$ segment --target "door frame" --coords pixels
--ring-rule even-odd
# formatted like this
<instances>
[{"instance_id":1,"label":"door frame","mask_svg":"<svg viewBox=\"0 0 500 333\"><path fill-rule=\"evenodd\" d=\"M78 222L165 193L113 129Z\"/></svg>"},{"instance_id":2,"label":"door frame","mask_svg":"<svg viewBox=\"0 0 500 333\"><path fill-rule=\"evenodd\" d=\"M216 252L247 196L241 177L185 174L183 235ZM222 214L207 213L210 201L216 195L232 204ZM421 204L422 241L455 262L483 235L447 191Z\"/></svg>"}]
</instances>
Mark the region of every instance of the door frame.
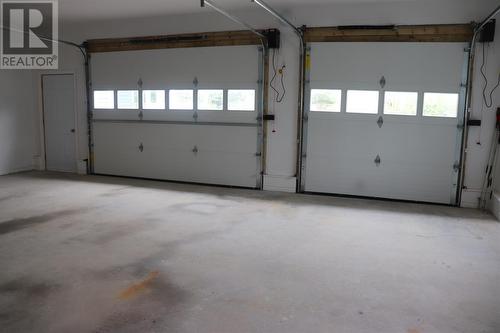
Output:
<instances>
[{"instance_id":1,"label":"door frame","mask_svg":"<svg viewBox=\"0 0 500 333\"><path fill-rule=\"evenodd\" d=\"M74 135L75 139L74 146L75 155L74 166L75 173L78 173L79 145L78 146L79 129L79 125L77 113L77 89L76 76L75 72L69 71L60 71L56 72L44 71L39 74L38 84L39 86L39 108L40 148L40 152L38 169L40 170L47 171L46 144L45 114L44 105L44 91L43 80L45 76L66 76L71 75L73 79L73 86L74 98L73 102L74 124L73 124L75 131Z\"/></svg>"}]
</instances>

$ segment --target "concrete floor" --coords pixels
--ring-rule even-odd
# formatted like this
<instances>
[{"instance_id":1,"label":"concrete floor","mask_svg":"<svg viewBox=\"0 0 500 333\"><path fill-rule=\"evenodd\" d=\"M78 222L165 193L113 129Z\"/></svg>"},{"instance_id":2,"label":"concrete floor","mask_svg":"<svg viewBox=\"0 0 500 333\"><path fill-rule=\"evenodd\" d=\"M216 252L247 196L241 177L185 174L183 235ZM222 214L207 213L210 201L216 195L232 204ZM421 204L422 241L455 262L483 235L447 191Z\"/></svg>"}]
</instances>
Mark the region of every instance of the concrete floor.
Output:
<instances>
[{"instance_id":1,"label":"concrete floor","mask_svg":"<svg viewBox=\"0 0 500 333\"><path fill-rule=\"evenodd\" d=\"M43 173L27 173L0 177L0 332L191 332L236 333L253 332L424 333L431 332L500 333L500 225L489 215L478 211L435 206L262 192L102 177L90 177Z\"/></svg>"}]
</instances>

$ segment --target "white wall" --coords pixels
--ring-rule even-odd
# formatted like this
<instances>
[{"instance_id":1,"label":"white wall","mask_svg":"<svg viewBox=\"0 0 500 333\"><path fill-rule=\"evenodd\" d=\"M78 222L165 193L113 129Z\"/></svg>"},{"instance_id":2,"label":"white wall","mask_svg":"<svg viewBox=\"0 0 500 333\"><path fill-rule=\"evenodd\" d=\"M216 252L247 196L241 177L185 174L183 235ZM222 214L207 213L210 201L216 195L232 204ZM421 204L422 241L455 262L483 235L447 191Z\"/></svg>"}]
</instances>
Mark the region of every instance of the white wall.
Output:
<instances>
[{"instance_id":1,"label":"white wall","mask_svg":"<svg viewBox=\"0 0 500 333\"><path fill-rule=\"evenodd\" d=\"M440 0L415 0L409 1L382 3L339 4L310 7L279 8L295 25L324 26L363 24L429 24L462 23L481 20L499 4L496 0ZM279 27L282 32L282 46L278 63L287 65L285 80L287 95L283 103L275 106L276 116L276 133L269 132L267 173L286 184L287 178L295 176L298 63L297 39L289 29L281 25L258 7L254 10L234 13L258 28ZM205 14L165 17L135 18L88 22L66 22L62 24L61 34L63 38L79 42L91 38L117 37L242 29L241 27L215 13L208 8ZM466 184L471 190L464 192L464 204L468 206L476 205L488 148L489 138L493 128L493 112L487 111L483 112L482 145L475 144L479 129L471 129L466 178ZM78 52L64 46L61 51L61 71L75 72L78 82L78 100L80 159L86 158L86 110L85 103L82 60ZM500 65L500 33L497 33L496 43L491 48L488 67L490 82L494 81ZM475 118L480 116L481 103L477 95L482 86L476 70L475 79L473 113ZM499 104L498 93L495 103Z\"/></svg>"},{"instance_id":2,"label":"white wall","mask_svg":"<svg viewBox=\"0 0 500 333\"><path fill-rule=\"evenodd\" d=\"M474 83L472 96L471 117L474 119L482 119L482 127L471 127L469 133L469 140L467 160L467 166L464 185L468 187L463 193L463 203L468 206L475 207L478 203L477 199L480 191L485 174L485 170L491 143L495 128L496 110L500 105L500 89L496 90L493 96L493 107L487 108L484 104L482 96L482 92L485 82L480 73L480 69L482 62L483 43L477 44L474 71ZM494 43L486 44L486 50L487 60L484 71L488 79L488 94L496 83L500 74L500 18L497 18L496 38ZM500 191L500 170L497 170L498 174L496 188ZM499 163L496 169L500 169Z\"/></svg>"},{"instance_id":3,"label":"white wall","mask_svg":"<svg viewBox=\"0 0 500 333\"><path fill-rule=\"evenodd\" d=\"M36 142L39 142L38 137L38 131L35 124L35 110L36 90L34 86L33 73L30 71L0 70L0 175L27 170L32 170L34 166L34 155Z\"/></svg>"}]
</instances>

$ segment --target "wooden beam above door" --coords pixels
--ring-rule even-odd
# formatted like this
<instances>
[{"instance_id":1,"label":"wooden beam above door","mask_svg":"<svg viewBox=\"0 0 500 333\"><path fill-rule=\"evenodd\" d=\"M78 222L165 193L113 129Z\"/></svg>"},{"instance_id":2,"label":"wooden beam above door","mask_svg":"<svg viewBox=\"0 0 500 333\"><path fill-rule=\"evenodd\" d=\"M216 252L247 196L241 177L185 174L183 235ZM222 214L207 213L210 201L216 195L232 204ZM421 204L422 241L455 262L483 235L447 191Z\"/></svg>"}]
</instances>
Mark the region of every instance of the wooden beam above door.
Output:
<instances>
[{"instance_id":1,"label":"wooden beam above door","mask_svg":"<svg viewBox=\"0 0 500 333\"><path fill-rule=\"evenodd\" d=\"M220 46L255 45L261 45L261 39L253 33L248 31L226 31L222 32L214 32L170 35L147 36L139 37L119 38L103 39L96 39L88 40L85 44L88 52L93 53L125 51L144 50L178 48L207 47Z\"/></svg>"},{"instance_id":2,"label":"wooden beam above door","mask_svg":"<svg viewBox=\"0 0 500 333\"><path fill-rule=\"evenodd\" d=\"M448 24L444 25L404 25L379 27L375 26L319 27L306 28L305 35L306 42L471 42L473 34L473 28L472 24Z\"/></svg>"}]
</instances>

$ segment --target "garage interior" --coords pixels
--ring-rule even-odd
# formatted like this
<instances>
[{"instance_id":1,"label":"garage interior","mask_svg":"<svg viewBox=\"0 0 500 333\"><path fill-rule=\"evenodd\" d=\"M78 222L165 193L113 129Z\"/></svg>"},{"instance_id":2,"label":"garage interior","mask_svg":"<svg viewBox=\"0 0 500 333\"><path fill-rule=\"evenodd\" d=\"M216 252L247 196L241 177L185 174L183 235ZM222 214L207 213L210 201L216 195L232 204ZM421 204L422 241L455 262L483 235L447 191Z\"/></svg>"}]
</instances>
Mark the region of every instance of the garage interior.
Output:
<instances>
[{"instance_id":1,"label":"garage interior","mask_svg":"<svg viewBox=\"0 0 500 333\"><path fill-rule=\"evenodd\" d=\"M59 34L39 40L57 51L57 68L13 69L2 59L0 78L0 332L400 332L405 333L500 332L500 41L498 0L350 0L168 0L110 0L94 1L60 0L52 3L58 14L53 27ZM2 52L7 52L5 41L23 33L2 22Z\"/></svg>"}]
</instances>

